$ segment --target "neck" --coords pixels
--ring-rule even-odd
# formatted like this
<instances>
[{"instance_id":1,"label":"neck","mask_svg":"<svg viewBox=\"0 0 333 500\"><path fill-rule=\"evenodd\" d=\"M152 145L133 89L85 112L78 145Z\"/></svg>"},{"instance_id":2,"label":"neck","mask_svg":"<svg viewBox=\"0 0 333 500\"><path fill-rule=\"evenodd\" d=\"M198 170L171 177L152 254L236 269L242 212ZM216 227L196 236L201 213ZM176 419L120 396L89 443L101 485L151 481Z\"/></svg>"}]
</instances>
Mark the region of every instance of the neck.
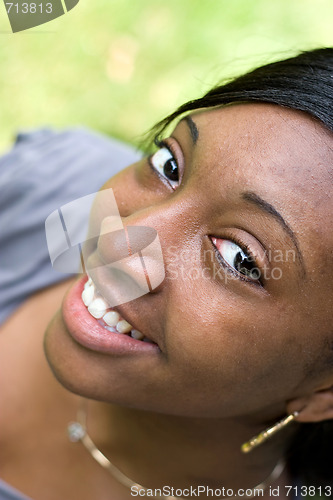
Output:
<instances>
[{"instance_id":1,"label":"neck","mask_svg":"<svg viewBox=\"0 0 333 500\"><path fill-rule=\"evenodd\" d=\"M98 448L108 457L110 461L132 480L152 489L168 485L183 489L192 486L205 485L211 488L218 488L222 485L227 488L253 488L267 478L283 455L290 437L290 432L284 432L278 437L247 455L241 454L240 445L262 429L266 424L258 424L241 419L193 419L186 417L178 417L135 410L91 401L87 407L88 414L87 425L88 432Z\"/></svg>"}]
</instances>

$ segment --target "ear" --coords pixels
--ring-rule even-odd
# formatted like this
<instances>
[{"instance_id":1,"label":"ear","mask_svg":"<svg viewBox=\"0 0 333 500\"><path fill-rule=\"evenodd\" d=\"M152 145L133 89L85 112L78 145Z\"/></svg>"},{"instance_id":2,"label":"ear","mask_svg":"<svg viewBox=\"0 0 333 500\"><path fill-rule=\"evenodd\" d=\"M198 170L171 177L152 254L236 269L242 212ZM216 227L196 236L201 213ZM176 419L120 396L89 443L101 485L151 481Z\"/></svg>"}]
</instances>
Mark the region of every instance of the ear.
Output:
<instances>
[{"instance_id":1,"label":"ear","mask_svg":"<svg viewBox=\"0 0 333 500\"><path fill-rule=\"evenodd\" d=\"M292 413L296 411L300 414L294 420L298 422L319 422L325 420L333 419L333 385L323 390L320 390L306 397L300 398L296 398L287 404L287 408L288 414Z\"/></svg>"}]
</instances>

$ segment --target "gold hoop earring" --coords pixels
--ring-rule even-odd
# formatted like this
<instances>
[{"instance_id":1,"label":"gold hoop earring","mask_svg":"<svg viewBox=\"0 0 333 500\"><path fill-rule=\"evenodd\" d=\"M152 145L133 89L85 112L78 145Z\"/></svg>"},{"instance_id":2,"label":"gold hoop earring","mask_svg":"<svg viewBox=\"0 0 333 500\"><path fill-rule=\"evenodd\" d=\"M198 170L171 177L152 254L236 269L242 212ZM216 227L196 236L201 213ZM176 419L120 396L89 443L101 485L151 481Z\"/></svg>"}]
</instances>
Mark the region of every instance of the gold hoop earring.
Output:
<instances>
[{"instance_id":1,"label":"gold hoop earring","mask_svg":"<svg viewBox=\"0 0 333 500\"><path fill-rule=\"evenodd\" d=\"M248 453L256 447L260 445L269 439L275 434L284 428L296 418L300 413L296 411L286 417L280 421L273 426L268 428L262 432L255 436L247 442L243 443L240 450L244 453Z\"/></svg>"}]
</instances>

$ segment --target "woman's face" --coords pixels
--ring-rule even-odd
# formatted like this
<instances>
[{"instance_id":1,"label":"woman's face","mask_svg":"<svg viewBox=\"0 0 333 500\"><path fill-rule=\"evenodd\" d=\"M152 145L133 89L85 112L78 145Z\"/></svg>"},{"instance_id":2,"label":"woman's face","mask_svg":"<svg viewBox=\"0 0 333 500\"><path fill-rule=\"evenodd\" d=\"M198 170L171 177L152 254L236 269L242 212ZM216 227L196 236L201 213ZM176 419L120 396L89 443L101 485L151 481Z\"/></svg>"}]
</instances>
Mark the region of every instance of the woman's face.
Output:
<instances>
[{"instance_id":1,"label":"woman's face","mask_svg":"<svg viewBox=\"0 0 333 500\"><path fill-rule=\"evenodd\" d=\"M190 119L182 120L155 156L132 165L108 181L104 187L112 188L125 226L148 226L157 230L163 253L166 279L155 290L117 308L124 318L157 344L159 348L105 352L79 344L65 315L58 313L48 328L45 343L47 356L55 374L66 387L85 396L136 408L179 415L217 417L241 415L272 409L283 410L286 401L319 389L330 380L329 358L332 353L332 200L332 136L317 122L302 113L267 104L241 104L192 114ZM106 206L104 212L94 215L100 222L109 214ZM94 250L95 256L102 253L98 246ZM104 287L113 287L111 278Z\"/></svg>"}]
</instances>

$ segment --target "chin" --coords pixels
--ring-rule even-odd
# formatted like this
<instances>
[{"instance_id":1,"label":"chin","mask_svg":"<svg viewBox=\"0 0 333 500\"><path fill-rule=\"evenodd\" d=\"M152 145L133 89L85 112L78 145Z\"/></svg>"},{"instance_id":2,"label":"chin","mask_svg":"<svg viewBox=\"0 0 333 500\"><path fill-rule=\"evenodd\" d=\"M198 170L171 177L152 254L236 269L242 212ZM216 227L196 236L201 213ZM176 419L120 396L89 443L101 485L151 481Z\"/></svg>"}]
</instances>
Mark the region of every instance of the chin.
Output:
<instances>
[{"instance_id":1,"label":"chin","mask_svg":"<svg viewBox=\"0 0 333 500\"><path fill-rule=\"evenodd\" d=\"M146 409L135 404L137 398L132 383L127 387L118 388L117 380L111 376L107 377L104 365L107 361L105 356L97 354L88 350L75 342L67 332L62 319L62 314L60 310L54 317L47 328L44 337L44 351L46 359L53 374L57 380L64 388L73 393L86 398L129 407L136 407L139 409Z\"/></svg>"},{"instance_id":2,"label":"chin","mask_svg":"<svg viewBox=\"0 0 333 500\"><path fill-rule=\"evenodd\" d=\"M62 386L71 392L86 397L92 397L92 395L82 380L83 377L78 377L78 372L80 369L80 361L72 346L68 345L72 340L65 335L61 312L59 311L50 322L45 333L43 346L47 362L54 376Z\"/></svg>"}]
</instances>

